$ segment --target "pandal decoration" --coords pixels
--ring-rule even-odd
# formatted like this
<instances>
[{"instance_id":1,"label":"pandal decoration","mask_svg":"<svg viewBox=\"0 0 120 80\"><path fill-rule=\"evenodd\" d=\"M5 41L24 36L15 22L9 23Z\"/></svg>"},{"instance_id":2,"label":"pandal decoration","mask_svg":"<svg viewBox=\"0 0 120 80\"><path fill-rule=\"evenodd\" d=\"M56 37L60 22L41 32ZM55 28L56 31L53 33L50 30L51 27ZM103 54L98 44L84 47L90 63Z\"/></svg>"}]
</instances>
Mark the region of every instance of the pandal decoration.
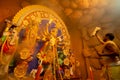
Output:
<instances>
[{"instance_id":1,"label":"pandal decoration","mask_svg":"<svg viewBox=\"0 0 120 80\"><path fill-rule=\"evenodd\" d=\"M68 33L67 29L64 23L57 14L52 11L49 9L43 6L37 5L32 5L24 8L16 14L13 20L13 24L14 23L18 25L18 33L23 33L22 36L21 38L20 36L19 43L20 41L19 45L21 44L25 46L22 46L20 51L18 49L19 56L20 54L20 59L25 60L32 54L33 56L34 56L33 59L36 57L40 60L45 61L50 63L50 69L47 69L44 75L44 78L49 78L50 76L45 75L48 74L52 74L50 75L54 76L54 80L56 78L56 74L54 74L51 72L57 73L55 72L59 71L60 66L61 66L65 65L69 67L69 57L68 59L69 50L67 50L64 52L61 45L61 44L65 45L63 46L68 48L66 49L70 49L70 37ZM28 67L28 62L24 61L21 61L23 62L19 64L15 67L14 71L14 75L19 78L24 77L29 66ZM43 41L45 47L41 47L46 49L40 51L39 50L37 54L34 54L34 50L33 49L33 53L30 52L31 48L36 49L36 43L40 43L38 42ZM62 53L65 57L60 58L58 55L59 54L58 52L59 50L57 49L58 47L62 49L61 51ZM68 69L64 71L65 76L70 77L70 69ZM63 61L60 65L59 62L59 57L61 61L62 59ZM40 79L39 75L37 78L36 76L36 80L38 80ZM61 73L60 74L61 80L63 80ZM54 70L55 71L50 71L50 70ZM46 44L44 43L49 42ZM34 64L35 63L31 64L34 65ZM40 67L42 65L41 63ZM54 64L54 66L51 65ZM24 39L23 37L24 34ZM57 35L56 37L54 36ZM38 67L39 69L39 64ZM39 72L41 71L36 71ZM50 72L52 73L47 73ZM37 74L39 74L38 72ZM23 29L23 32L22 31ZM52 34L54 35L51 35ZM28 47L29 46L31 47Z\"/></svg>"}]
</instances>

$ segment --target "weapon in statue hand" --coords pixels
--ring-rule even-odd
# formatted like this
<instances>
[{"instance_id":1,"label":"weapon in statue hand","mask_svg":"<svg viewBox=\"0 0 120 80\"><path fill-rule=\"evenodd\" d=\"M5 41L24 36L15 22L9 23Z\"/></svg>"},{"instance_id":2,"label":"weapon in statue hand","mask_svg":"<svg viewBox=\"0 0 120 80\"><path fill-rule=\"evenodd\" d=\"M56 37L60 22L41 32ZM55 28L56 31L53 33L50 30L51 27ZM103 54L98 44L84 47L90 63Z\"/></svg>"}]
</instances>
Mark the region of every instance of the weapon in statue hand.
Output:
<instances>
[{"instance_id":1,"label":"weapon in statue hand","mask_svg":"<svg viewBox=\"0 0 120 80\"><path fill-rule=\"evenodd\" d=\"M40 76L43 66L42 68L42 64L43 60L42 59L39 65L38 64L38 68L35 78L35 80L40 80Z\"/></svg>"}]
</instances>

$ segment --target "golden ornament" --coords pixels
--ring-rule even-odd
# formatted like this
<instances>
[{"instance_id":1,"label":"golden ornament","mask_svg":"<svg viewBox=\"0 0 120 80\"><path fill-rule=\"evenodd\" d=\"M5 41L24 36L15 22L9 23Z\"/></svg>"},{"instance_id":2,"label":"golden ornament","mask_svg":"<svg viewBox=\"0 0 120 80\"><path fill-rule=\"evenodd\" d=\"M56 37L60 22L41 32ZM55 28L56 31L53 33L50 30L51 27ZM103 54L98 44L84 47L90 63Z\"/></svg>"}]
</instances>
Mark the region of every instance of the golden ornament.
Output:
<instances>
[{"instance_id":1,"label":"golden ornament","mask_svg":"<svg viewBox=\"0 0 120 80\"><path fill-rule=\"evenodd\" d=\"M24 61L23 62L17 65L14 70L14 74L16 77L21 78L25 76L26 74L27 69L28 67L28 63Z\"/></svg>"},{"instance_id":2,"label":"golden ornament","mask_svg":"<svg viewBox=\"0 0 120 80\"><path fill-rule=\"evenodd\" d=\"M69 65L69 59L67 58L64 59L64 64L67 65Z\"/></svg>"}]
</instances>

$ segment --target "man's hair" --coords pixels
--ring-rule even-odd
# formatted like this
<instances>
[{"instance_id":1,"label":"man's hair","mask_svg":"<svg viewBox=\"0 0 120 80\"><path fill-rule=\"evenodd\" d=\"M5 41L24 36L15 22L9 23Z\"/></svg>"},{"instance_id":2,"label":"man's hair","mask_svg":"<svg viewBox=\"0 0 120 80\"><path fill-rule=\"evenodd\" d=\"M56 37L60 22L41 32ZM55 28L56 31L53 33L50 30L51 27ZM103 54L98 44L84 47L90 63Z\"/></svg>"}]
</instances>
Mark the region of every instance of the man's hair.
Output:
<instances>
[{"instance_id":1,"label":"man's hair","mask_svg":"<svg viewBox=\"0 0 120 80\"><path fill-rule=\"evenodd\" d=\"M113 33L107 33L105 36L109 38L111 40L115 39L114 38L114 37Z\"/></svg>"}]
</instances>

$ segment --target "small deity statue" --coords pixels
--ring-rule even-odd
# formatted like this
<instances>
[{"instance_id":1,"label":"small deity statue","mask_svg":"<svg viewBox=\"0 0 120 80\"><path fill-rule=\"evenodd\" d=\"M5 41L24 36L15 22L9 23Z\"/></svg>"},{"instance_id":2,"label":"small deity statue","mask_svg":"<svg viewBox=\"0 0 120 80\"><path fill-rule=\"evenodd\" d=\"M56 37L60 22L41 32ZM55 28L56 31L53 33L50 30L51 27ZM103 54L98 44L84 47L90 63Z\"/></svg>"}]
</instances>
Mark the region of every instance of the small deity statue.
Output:
<instances>
[{"instance_id":1,"label":"small deity statue","mask_svg":"<svg viewBox=\"0 0 120 80\"><path fill-rule=\"evenodd\" d=\"M3 36L1 38L2 44L1 48L1 52L0 55L1 53L0 58L0 64L2 65L1 68L1 69L4 71L0 73L8 73L8 68L11 61L13 57L16 50L18 38L18 33L16 29L17 26L13 24L10 24L8 21L8 24L11 25L7 27L3 33Z\"/></svg>"}]
</instances>

